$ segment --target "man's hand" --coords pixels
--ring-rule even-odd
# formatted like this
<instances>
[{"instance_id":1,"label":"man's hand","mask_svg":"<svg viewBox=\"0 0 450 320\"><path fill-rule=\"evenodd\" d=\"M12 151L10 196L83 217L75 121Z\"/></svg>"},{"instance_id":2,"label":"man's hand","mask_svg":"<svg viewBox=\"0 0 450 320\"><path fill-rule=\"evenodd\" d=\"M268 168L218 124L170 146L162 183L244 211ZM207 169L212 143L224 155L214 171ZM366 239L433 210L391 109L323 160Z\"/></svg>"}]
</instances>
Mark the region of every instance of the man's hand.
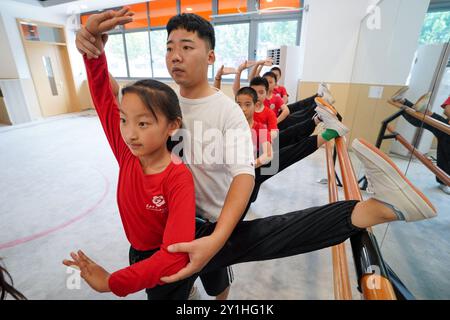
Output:
<instances>
[{"instance_id":1,"label":"man's hand","mask_svg":"<svg viewBox=\"0 0 450 320\"><path fill-rule=\"evenodd\" d=\"M81 272L81 276L89 285L93 289L99 292L110 292L109 284L109 280L110 274L104 269L89 258L79 249L78 254L72 252L71 256L73 260L64 260L63 264L67 266L74 266L79 268Z\"/></svg>"},{"instance_id":2,"label":"man's hand","mask_svg":"<svg viewBox=\"0 0 450 320\"><path fill-rule=\"evenodd\" d=\"M168 283L170 283L182 280L202 270L204 267L215 255L219 251L223 244L219 242L211 236L206 236L187 243L181 243L170 245L167 250L172 253L177 252L184 252L189 254L190 261L188 265L175 274L170 276L162 277L161 281Z\"/></svg>"},{"instance_id":3,"label":"man's hand","mask_svg":"<svg viewBox=\"0 0 450 320\"><path fill-rule=\"evenodd\" d=\"M98 57L103 52L104 46L107 40L107 34L102 34L113 29L117 26L131 22L134 14L127 6L118 11L111 10L98 14L91 15L88 19L85 27L82 27L76 36L76 47L81 54L86 54L89 59Z\"/></svg>"}]
</instances>

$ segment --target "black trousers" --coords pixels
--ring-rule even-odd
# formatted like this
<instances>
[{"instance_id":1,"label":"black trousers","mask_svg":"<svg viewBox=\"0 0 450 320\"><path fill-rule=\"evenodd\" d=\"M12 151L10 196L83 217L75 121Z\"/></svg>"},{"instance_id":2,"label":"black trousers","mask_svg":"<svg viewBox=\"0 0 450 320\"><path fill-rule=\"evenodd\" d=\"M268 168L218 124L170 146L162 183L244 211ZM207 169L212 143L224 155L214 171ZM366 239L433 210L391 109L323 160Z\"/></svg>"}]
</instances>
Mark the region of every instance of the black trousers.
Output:
<instances>
[{"instance_id":1,"label":"black trousers","mask_svg":"<svg viewBox=\"0 0 450 320\"><path fill-rule=\"evenodd\" d=\"M427 130L431 132L437 139L437 166L445 172L450 175L450 136L444 132L417 119L413 117L406 113L403 113L403 117L412 125L416 127L422 127ZM443 117L435 113L432 113L431 117L448 125L448 121ZM415 104L405 99L404 105L411 107ZM436 176L436 181L441 184L444 183Z\"/></svg>"},{"instance_id":2,"label":"black trousers","mask_svg":"<svg viewBox=\"0 0 450 320\"><path fill-rule=\"evenodd\" d=\"M285 129L279 131L277 139L273 144L274 149L278 148L279 149L295 144L308 137L314 132L316 125L313 119L311 118L303 121L289 127Z\"/></svg>"},{"instance_id":3,"label":"black trousers","mask_svg":"<svg viewBox=\"0 0 450 320\"><path fill-rule=\"evenodd\" d=\"M241 219L244 219L251 205L257 198L261 184L283 170L312 154L318 149L317 144L317 136L313 135L299 140L297 143L288 146L274 151L273 156L273 160L269 163L259 168L255 169L255 184L251 196Z\"/></svg>"},{"instance_id":4,"label":"black trousers","mask_svg":"<svg viewBox=\"0 0 450 320\"><path fill-rule=\"evenodd\" d=\"M198 275L195 275L183 281L162 285L158 285L152 288L146 289L147 297L148 300L187 300L189 296L192 287ZM205 272L200 275L200 279L204 288L208 295L213 296L217 296L230 286L233 280L233 272L231 266L226 266L209 272ZM130 265L148 258L159 250L139 251L130 246L129 257ZM196 221L196 238L203 236L198 233L199 228L207 221L197 216Z\"/></svg>"},{"instance_id":5,"label":"black trousers","mask_svg":"<svg viewBox=\"0 0 450 320\"><path fill-rule=\"evenodd\" d=\"M279 215L248 221L239 222L230 237L222 248L199 273L189 278L170 285L158 286L161 287L170 286L169 294L161 299L187 299L188 295L196 277L239 263L268 260L292 256L325 248L341 243L361 230L351 224L351 214L358 201L341 201L339 202L292 212L283 215ZM196 229L196 238L207 236L213 232L216 224L197 220ZM149 289L150 294L153 289Z\"/></svg>"},{"instance_id":6,"label":"black trousers","mask_svg":"<svg viewBox=\"0 0 450 320\"><path fill-rule=\"evenodd\" d=\"M315 114L315 109L317 105L314 99L318 96L316 95L296 102L288 105L287 106L290 112L289 116L280 123L278 125L279 130L283 130L291 126L302 122L312 118Z\"/></svg>"}]
</instances>

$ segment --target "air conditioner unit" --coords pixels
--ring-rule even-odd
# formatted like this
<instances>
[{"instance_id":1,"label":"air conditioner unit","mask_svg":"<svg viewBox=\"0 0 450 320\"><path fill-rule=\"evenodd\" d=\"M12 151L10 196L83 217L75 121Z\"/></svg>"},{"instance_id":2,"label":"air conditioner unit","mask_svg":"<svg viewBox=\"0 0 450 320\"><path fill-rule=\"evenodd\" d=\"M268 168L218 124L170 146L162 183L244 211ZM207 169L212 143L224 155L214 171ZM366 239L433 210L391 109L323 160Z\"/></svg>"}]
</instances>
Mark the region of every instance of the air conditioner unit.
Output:
<instances>
[{"instance_id":1,"label":"air conditioner unit","mask_svg":"<svg viewBox=\"0 0 450 320\"><path fill-rule=\"evenodd\" d=\"M286 89L289 95L289 103L292 103L296 101L297 95L298 82L300 78L301 67L300 62L300 54L301 54L299 46L285 46L285 45L278 48L270 49L267 52L267 57L272 58L274 65L280 67L282 75L278 82L279 85L283 85Z\"/></svg>"}]
</instances>

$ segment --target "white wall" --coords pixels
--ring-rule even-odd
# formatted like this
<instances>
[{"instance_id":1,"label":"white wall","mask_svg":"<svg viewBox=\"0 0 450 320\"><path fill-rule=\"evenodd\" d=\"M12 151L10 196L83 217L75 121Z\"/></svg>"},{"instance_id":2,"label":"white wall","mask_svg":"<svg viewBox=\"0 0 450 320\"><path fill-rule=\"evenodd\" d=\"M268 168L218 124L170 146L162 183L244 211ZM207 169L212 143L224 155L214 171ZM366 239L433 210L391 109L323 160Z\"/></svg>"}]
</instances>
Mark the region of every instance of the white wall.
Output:
<instances>
[{"instance_id":1,"label":"white wall","mask_svg":"<svg viewBox=\"0 0 450 320\"><path fill-rule=\"evenodd\" d=\"M428 6L430 0L385 0L380 2L379 6L380 22L379 28L368 28L368 25L374 26L365 19L361 24L361 28L355 60L354 74L351 82L366 84L397 85L404 85L406 83L418 44L418 40Z\"/></svg>"},{"instance_id":2,"label":"white wall","mask_svg":"<svg viewBox=\"0 0 450 320\"><path fill-rule=\"evenodd\" d=\"M3 21L1 14L0 16L0 59L1 63L0 72L0 79L13 79L18 78L17 66L16 66L13 53L7 36L5 27Z\"/></svg>"},{"instance_id":3,"label":"white wall","mask_svg":"<svg viewBox=\"0 0 450 320\"><path fill-rule=\"evenodd\" d=\"M83 60L82 56L76 48L75 42L76 30L74 30L71 24L68 16L66 16L66 29L65 27L66 35L66 39L68 52L71 65L72 69L72 73L75 87L76 93L81 104L81 108L83 109L88 106L87 101L90 99L86 99L86 87L83 87L83 84L87 77Z\"/></svg>"},{"instance_id":4,"label":"white wall","mask_svg":"<svg viewBox=\"0 0 450 320\"><path fill-rule=\"evenodd\" d=\"M309 6L308 11L304 11L301 34L301 46L304 51L301 55L303 58L303 70L301 76L301 81L310 82L319 82L324 81L328 82L347 83L351 80L354 59L360 23L365 14L370 0L305 0L305 7Z\"/></svg>"},{"instance_id":5,"label":"white wall","mask_svg":"<svg viewBox=\"0 0 450 320\"><path fill-rule=\"evenodd\" d=\"M11 120L13 124L21 123L35 120L42 117L39 106L38 100L26 57L24 47L21 38L16 19L18 18L35 20L45 22L65 25L68 16L61 14L54 14L51 10L36 6L10 1L0 1L0 56L1 62L0 75L0 79L11 79L9 83L3 82L6 90L11 90L11 93L4 92L6 102L10 101L11 105L6 106L8 110L14 110ZM69 35L68 39L69 45L68 50L73 52L74 40ZM72 65L73 70L80 69L78 65ZM17 97L11 98L17 95L21 95ZM6 99L8 95L10 99Z\"/></svg>"},{"instance_id":6,"label":"white wall","mask_svg":"<svg viewBox=\"0 0 450 320\"><path fill-rule=\"evenodd\" d=\"M430 0L338 0L305 0L305 7L309 7L303 14L301 37L301 43L302 53L299 58L304 60L302 64L301 80L307 82L321 82L383 84L404 84L409 73L416 48L417 42L427 9ZM380 10L380 29L368 30L367 25L368 9L376 3Z\"/></svg>"},{"instance_id":7,"label":"white wall","mask_svg":"<svg viewBox=\"0 0 450 320\"><path fill-rule=\"evenodd\" d=\"M0 11L6 32L6 35L11 48L13 48L13 56L16 66L19 78L31 78L31 76L26 59L25 51L22 42L16 20L15 18L30 19L60 24L65 24L64 16L52 14L50 10L39 7L11 1L0 1Z\"/></svg>"}]
</instances>

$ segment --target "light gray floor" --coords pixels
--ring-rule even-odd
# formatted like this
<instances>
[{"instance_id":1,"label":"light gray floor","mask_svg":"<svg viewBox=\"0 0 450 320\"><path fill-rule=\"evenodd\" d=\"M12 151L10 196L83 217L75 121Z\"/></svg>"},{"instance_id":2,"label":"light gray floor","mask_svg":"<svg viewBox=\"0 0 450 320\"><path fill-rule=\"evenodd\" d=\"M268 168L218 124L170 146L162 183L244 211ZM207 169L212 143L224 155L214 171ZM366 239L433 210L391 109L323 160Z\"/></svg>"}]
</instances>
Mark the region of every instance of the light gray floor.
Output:
<instances>
[{"instance_id":1,"label":"light gray floor","mask_svg":"<svg viewBox=\"0 0 450 320\"><path fill-rule=\"evenodd\" d=\"M117 210L115 195L118 169L96 117L89 113L79 115L60 117L23 126L0 127L0 256L13 277L16 287L30 299L118 299L113 294L97 294L82 282L80 288L70 289L77 283L73 273L60 263L72 251L80 248L111 272L127 265L128 246ZM382 245L382 251L389 264L419 299L450 299L450 224L449 197L438 191L432 175L421 165L414 163L409 170L409 174L414 173L412 180L420 186L439 209L440 215L437 219L412 224L398 223L390 224ZM230 295L230 299L333 299L332 272L330 248L316 252L278 260L238 265L234 267L235 280ZM328 202L327 186L316 182L326 176L324 154L323 149L263 184L257 203L252 206L248 218L254 218L283 213ZM348 250L354 299L359 299L355 281L351 252ZM386 226L374 228L380 244L385 234ZM127 297L127 299L145 299L145 294L141 292ZM203 299L210 299L203 290L198 284ZM405 160L395 160L405 168Z\"/></svg>"}]
</instances>

